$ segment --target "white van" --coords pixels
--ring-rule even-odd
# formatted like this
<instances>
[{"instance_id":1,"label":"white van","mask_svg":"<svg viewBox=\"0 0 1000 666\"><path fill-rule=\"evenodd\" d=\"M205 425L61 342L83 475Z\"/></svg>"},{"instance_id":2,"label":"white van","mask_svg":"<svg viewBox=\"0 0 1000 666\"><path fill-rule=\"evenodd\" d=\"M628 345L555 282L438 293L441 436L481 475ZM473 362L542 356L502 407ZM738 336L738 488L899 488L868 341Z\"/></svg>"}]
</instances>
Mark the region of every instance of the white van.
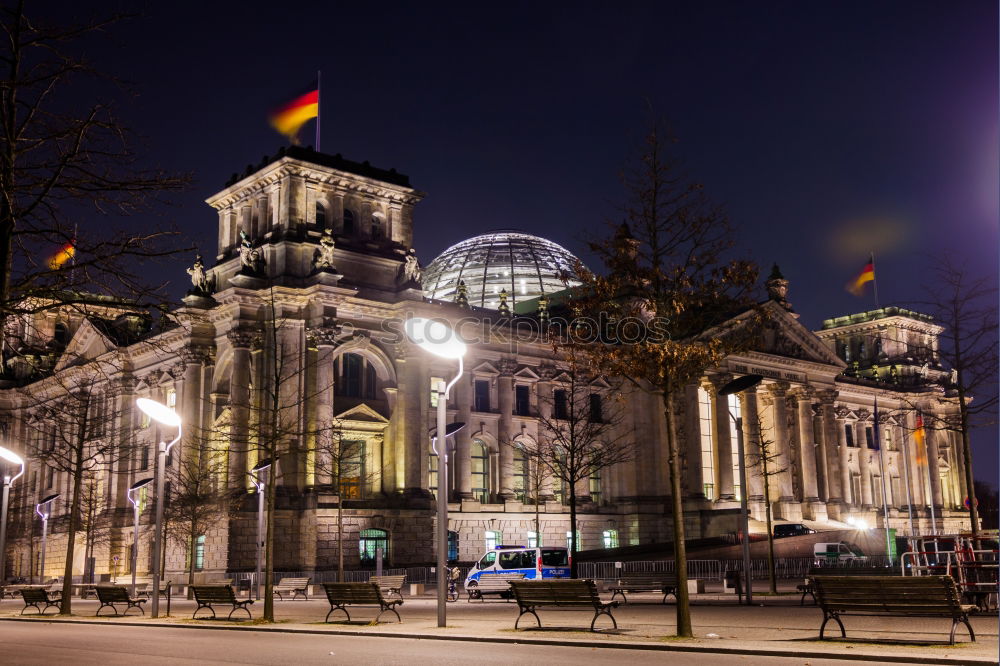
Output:
<instances>
[{"instance_id":1,"label":"white van","mask_svg":"<svg viewBox=\"0 0 1000 666\"><path fill-rule=\"evenodd\" d=\"M491 551L487 551L470 570L465 580L465 590L474 590L478 585L478 577L484 573L523 573L525 579L558 578L570 578L570 562L568 549L564 547L527 547L516 545L498 545Z\"/></svg>"},{"instance_id":2,"label":"white van","mask_svg":"<svg viewBox=\"0 0 1000 666\"><path fill-rule=\"evenodd\" d=\"M823 542L814 544L814 566L835 566L849 562L862 562L868 559L858 547L842 541L840 542Z\"/></svg>"}]
</instances>

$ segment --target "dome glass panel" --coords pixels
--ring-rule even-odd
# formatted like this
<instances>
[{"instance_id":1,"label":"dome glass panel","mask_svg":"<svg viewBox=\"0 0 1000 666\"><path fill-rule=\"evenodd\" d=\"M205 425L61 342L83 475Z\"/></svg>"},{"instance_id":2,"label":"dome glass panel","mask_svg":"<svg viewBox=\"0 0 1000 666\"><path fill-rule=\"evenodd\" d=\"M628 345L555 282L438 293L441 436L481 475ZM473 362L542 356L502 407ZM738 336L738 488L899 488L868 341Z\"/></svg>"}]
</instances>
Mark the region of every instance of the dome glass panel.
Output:
<instances>
[{"instance_id":1,"label":"dome glass panel","mask_svg":"<svg viewBox=\"0 0 1000 666\"><path fill-rule=\"evenodd\" d=\"M451 246L429 264L424 273L422 284L425 295L432 299L455 301L459 282L464 281L470 306L498 309L500 302L500 292L506 288L508 306L513 309L515 304L537 298L543 294L550 295L581 283L572 278L565 284L561 278L564 273L574 275L575 256L561 246L549 240L521 232L499 231L474 237Z\"/></svg>"}]
</instances>

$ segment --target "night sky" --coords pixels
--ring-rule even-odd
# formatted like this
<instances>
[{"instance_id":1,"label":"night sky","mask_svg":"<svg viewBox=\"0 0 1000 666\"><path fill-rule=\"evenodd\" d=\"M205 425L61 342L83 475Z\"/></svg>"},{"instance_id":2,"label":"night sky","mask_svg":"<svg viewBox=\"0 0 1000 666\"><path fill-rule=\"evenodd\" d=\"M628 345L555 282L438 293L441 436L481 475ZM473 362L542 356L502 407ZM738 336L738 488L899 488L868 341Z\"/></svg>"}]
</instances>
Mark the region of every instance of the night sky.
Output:
<instances>
[{"instance_id":1,"label":"night sky","mask_svg":"<svg viewBox=\"0 0 1000 666\"><path fill-rule=\"evenodd\" d=\"M670 120L689 171L729 211L743 249L767 270L775 260L791 283L790 299L807 327L818 328L824 318L870 309L875 302L846 294L844 285L875 251L881 304L905 305L918 298L928 256L950 251L975 274L998 276L998 12L996 2L687 2L611 3L232 3L212 1L139 4L146 14L87 44L88 55L103 69L135 83L136 97L118 96L120 115L145 138L144 153L154 164L195 174L196 183L164 216L192 237L206 257L215 257L217 216L202 200L222 188L227 178L285 143L266 123L266 112L323 72L322 150L406 173L427 198L416 210L415 245L424 264L446 247L469 236L499 228L516 228L546 236L588 260L583 244L615 216L623 196L618 174L639 147L651 110ZM977 477L997 479L996 429L976 434ZM77 3L37 3L44 12L64 20L83 11ZM172 277L178 296L189 286L184 262ZM312 122L302 132L306 143L312 143Z\"/></svg>"}]
</instances>

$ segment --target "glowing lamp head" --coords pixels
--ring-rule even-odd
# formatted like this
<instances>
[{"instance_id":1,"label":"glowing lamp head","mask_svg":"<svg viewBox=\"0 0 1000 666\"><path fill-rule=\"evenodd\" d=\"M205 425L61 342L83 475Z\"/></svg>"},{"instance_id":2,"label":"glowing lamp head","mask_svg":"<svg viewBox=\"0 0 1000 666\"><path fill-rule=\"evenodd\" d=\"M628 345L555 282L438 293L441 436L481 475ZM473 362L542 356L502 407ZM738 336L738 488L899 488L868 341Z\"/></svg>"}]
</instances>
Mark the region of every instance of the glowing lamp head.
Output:
<instances>
[{"instance_id":1,"label":"glowing lamp head","mask_svg":"<svg viewBox=\"0 0 1000 666\"><path fill-rule=\"evenodd\" d=\"M467 348L466 344L459 339L457 333L450 327L441 321L422 318L412 318L406 321L404 328L408 339L426 351L440 357L448 359L460 359L466 354Z\"/></svg>"},{"instance_id":2,"label":"glowing lamp head","mask_svg":"<svg viewBox=\"0 0 1000 666\"><path fill-rule=\"evenodd\" d=\"M0 447L0 457L4 460L13 464L20 465L24 465L24 461L19 455L12 451L4 447Z\"/></svg>"},{"instance_id":3,"label":"glowing lamp head","mask_svg":"<svg viewBox=\"0 0 1000 666\"><path fill-rule=\"evenodd\" d=\"M140 410L146 414L152 419L163 425L170 427L181 427L181 421L180 416L172 409L156 401L145 398L137 398L136 403Z\"/></svg>"}]
</instances>

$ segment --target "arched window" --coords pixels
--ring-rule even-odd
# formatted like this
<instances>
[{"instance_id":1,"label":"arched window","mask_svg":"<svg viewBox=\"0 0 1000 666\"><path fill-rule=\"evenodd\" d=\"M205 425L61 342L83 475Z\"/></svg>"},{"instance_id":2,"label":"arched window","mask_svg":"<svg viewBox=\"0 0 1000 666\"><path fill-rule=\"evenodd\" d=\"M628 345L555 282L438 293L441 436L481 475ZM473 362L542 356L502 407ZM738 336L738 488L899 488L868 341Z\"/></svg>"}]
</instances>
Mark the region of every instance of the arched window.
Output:
<instances>
[{"instance_id":1,"label":"arched window","mask_svg":"<svg viewBox=\"0 0 1000 666\"><path fill-rule=\"evenodd\" d=\"M482 503L488 503L490 498L489 487L489 452L484 443L480 439L473 440L471 449L472 467L471 479L472 483L472 492L475 498Z\"/></svg>"},{"instance_id":2,"label":"arched window","mask_svg":"<svg viewBox=\"0 0 1000 666\"><path fill-rule=\"evenodd\" d=\"M380 240L384 238L384 222L380 215L373 215L372 217L370 231L370 236L372 240Z\"/></svg>"},{"instance_id":3,"label":"arched window","mask_svg":"<svg viewBox=\"0 0 1000 666\"><path fill-rule=\"evenodd\" d=\"M68 329L65 323L61 322L57 322L55 325L53 338L54 342L65 347L68 341Z\"/></svg>"},{"instance_id":4,"label":"arched window","mask_svg":"<svg viewBox=\"0 0 1000 666\"><path fill-rule=\"evenodd\" d=\"M194 557L194 568L197 570L202 570L204 566L205 547L206 537L205 535L201 535L196 538Z\"/></svg>"},{"instance_id":5,"label":"arched window","mask_svg":"<svg viewBox=\"0 0 1000 666\"><path fill-rule=\"evenodd\" d=\"M342 233L346 236L353 236L355 233L355 217L353 211L345 208L343 212L343 224Z\"/></svg>"},{"instance_id":6,"label":"arched window","mask_svg":"<svg viewBox=\"0 0 1000 666\"><path fill-rule=\"evenodd\" d=\"M513 448L513 490L518 501L523 502L527 501L529 488L529 462L524 450L520 445L515 444Z\"/></svg>"},{"instance_id":7,"label":"arched window","mask_svg":"<svg viewBox=\"0 0 1000 666\"><path fill-rule=\"evenodd\" d=\"M325 229L327 220L326 209L323 203L317 201L316 205L316 209L314 221L314 225L316 229L321 230Z\"/></svg>"},{"instance_id":8,"label":"arched window","mask_svg":"<svg viewBox=\"0 0 1000 666\"><path fill-rule=\"evenodd\" d=\"M361 531L359 540L360 560L360 564L362 568L374 568L376 564L377 549L381 548L383 562L389 561L389 551L388 532L382 529L366 529Z\"/></svg>"}]
</instances>

